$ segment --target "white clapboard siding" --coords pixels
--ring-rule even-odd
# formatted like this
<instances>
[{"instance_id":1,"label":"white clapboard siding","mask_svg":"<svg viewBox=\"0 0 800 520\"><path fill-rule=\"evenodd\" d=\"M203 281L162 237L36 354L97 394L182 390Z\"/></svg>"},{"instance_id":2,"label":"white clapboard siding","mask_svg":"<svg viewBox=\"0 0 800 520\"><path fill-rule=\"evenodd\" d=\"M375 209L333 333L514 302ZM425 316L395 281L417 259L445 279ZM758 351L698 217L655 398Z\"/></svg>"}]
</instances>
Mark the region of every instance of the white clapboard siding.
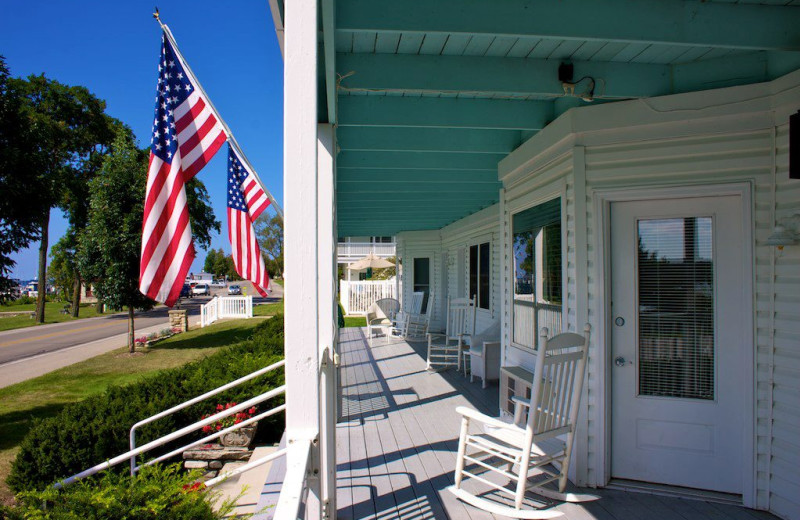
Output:
<instances>
[{"instance_id":1,"label":"white clapboard siding","mask_svg":"<svg viewBox=\"0 0 800 520\"><path fill-rule=\"evenodd\" d=\"M399 233L396 238L398 259L402 262L401 273L401 292L400 299L402 308L410 305L413 289L413 259L423 257L430 258L431 293L434 299L431 311L431 330L438 330L444 324L444 305L442 301L442 295L446 289L444 285L442 263L443 263L440 233L438 229L431 231L415 231Z\"/></svg>"},{"instance_id":2,"label":"white clapboard siding","mask_svg":"<svg viewBox=\"0 0 800 520\"><path fill-rule=\"evenodd\" d=\"M341 280L339 292L342 306L346 315L365 315L369 310L372 304L381 299L386 298L396 298L396 284L394 280L377 280L351 281Z\"/></svg>"},{"instance_id":3,"label":"white clapboard siding","mask_svg":"<svg viewBox=\"0 0 800 520\"><path fill-rule=\"evenodd\" d=\"M777 220L800 212L800 181L788 179L788 115L798 109L796 93L800 80L800 71L768 84L717 90L715 97L699 93L570 110L500 163L499 175L506 193L501 196L503 249L510 250L510 214L561 189L564 197L566 260L565 327L573 331L581 320L589 320L595 332L604 330L599 320L605 303L596 245L603 228L595 213L595 190L742 182L752 185L754 245L755 405L755 505L787 519L800 518L800 399L800 247L790 246L779 252L765 243ZM605 427L602 411L605 363L595 357L601 337L593 333L589 354L588 383L576 447L576 476L579 483L603 486L606 477L600 473L606 447L600 444ZM504 365L531 365L533 354L511 345L511 303L502 308ZM511 262L505 257L502 264L501 295L510 303ZM741 99L756 100L748 105Z\"/></svg>"},{"instance_id":4,"label":"white clapboard siding","mask_svg":"<svg viewBox=\"0 0 800 520\"><path fill-rule=\"evenodd\" d=\"M771 464L766 465L768 455L759 452L759 471L769 467L769 499L770 509L784 518L800 518L800 425L800 328L800 246L785 248L779 255L775 255L774 274L774 302L769 302L768 312L774 321L772 340L763 336L769 335L769 327L762 328L760 318L758 330L760 390L769 391L768 380L762 379L762 374L767 375L769 370L763 366L762 351L773 346L773 365L772 421L770 438L766 438L759 423L759 444L769 443ZM788 179L789 154L788 145L789 138L788 125L783 124L776 128L776 153L775 218L780 219L800 212L800 180ZM763 399L759 399L759 419L767 410ZM758 303L767 302L769 295L758 292L757 299Z\"/></svg>"},{"instance_id":5,"label":"white clapboard siding","mask_svg":"<svg viewBox=\"0 0 800 520\"><path fill-rule=\"evenodd\" d=\"M452 297L468 297L469 283L469 246L489 242L491 255L490 262L490 310L478 309L476 313L476 331L480 332L489 328L499 320L501 300L501 258L502 246L500 240L499 204L495 204L447 226L441 230L442 249L447 252L447 294ZM460 256L464 256L462 260L464 266L463 279L459 281L458 265ZM464 288L463 293L459 293L459 286Z\"/></svg>"}]
</instances>

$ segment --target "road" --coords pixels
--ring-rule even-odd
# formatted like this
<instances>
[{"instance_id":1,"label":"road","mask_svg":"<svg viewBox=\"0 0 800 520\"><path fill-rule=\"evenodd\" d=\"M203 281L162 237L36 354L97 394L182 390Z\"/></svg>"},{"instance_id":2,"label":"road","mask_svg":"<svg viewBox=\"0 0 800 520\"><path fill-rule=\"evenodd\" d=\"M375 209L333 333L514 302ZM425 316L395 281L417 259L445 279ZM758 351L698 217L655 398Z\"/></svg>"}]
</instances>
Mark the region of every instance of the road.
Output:
<instances>
[{"instance_id":1,"label":"road","mask_svg":"<svg viewBox=\"0 0 800 520\"><path fill-rule=\"evenodd\" d=\"M127 332L127 312L102 317L85 319L55 324L31 327L0 332L0 365L19 361L30 357L39 356L117 336ZM168 308L162 306L149 311L136 313L135 326L138 331L162 325L165 329L168 325ZM180 308L187 309L190 317L190 322L200 314L200 306L210 300L210 296L181 300ZM254 303L279 300L283 294L282 287L273 283L272 297L267 299L254 298ZM227 290L214 288L211 295L227 295ZM238 282L250 294L256 294L248 283Z\"/></svg>"}]
</instances>

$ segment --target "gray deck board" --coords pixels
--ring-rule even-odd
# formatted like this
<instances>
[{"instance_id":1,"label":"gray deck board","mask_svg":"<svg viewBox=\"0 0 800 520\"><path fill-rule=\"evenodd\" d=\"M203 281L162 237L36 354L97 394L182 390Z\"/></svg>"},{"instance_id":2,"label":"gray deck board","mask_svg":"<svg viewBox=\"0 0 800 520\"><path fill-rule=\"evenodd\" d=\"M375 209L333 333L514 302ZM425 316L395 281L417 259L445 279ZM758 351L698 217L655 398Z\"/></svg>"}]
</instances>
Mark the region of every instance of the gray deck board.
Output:
<instances>
[{"instance_id":1,"label":"gray deck board","mask_svg":"<svg viewBox=\"0 0 800 520\"><path fill-rule=\"evenodd\" d=\"M454 371L432 374L425 371L425 346L420 343L409 343L394 339L388 344L381 338L370 348L361 329L341 329L340 339L342 420L337 426L337 513L339 519L453 519L486 520L499 518L462 503L444 489L452 483L460 418L455 412L456 406L467 405L490 415L497 415L499 398L496 383L485 389ZM555 508L564 513L564 520L636 520L640 519L691 520L732 518L742 520L777 519L770 514L730 505L611 489L581 491L602 496L598 501L580 504L560 504Z\"/></svg>"}]
</instances>

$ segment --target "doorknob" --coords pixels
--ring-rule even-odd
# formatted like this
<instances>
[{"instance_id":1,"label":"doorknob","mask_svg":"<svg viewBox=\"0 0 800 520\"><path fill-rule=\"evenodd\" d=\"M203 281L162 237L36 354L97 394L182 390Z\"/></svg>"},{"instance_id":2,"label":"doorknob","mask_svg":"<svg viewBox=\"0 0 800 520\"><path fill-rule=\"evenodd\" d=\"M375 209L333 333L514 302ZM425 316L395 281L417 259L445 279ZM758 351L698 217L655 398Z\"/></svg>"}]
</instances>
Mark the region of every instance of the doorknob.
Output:
<instances>
[{"instance_id":1,"label":"doorknob","mask_svg":"<svg viewBox=\"0 0 800 520\"><path fill-rule=\"evenodd\" d=\"M621 356L619 356L614 359L615 366L622 367L627 364L627 362L625 358Z\"/></svg>"},{"instance_id":2,"label":"doorknob","mask_svg":"<svg viewBox=\"0 0 800 520\"><path fill-rule=\"evenodd\" d=\"M620 316L615 319L615 324L618 326L623 326L625 323L625 321L623 317Z\"/></svg>"}]
</instances>

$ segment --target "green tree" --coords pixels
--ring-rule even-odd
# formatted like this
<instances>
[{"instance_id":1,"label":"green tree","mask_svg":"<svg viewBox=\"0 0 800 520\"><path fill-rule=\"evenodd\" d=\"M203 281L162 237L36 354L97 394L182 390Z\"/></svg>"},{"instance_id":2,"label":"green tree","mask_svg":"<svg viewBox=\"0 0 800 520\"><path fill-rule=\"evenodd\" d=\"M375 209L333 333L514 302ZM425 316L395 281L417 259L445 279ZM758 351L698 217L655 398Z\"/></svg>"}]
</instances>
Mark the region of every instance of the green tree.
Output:
<instances>
[{"instance_id":1,"label":"green tree","mask_svg":"<svg viewBox=\"0 0 800 520\"><path fill-rule=\"evenodd\" d=\"M71 314L74 318L79 316L82 283L77 263L77 234L71 227L51 249L51 260L48 272L61 299L71 303Z\"/></svg>"},{"instance_id":2,"label":"green tree","mask_svg":"<svg viewBox=\"0 0 800 520\"><path fill-rule=\"evenodd\" d=\"M37 303L36 318L39 323L44 322L45 289L48 242L48 229L51 208L60 207L72 218L71 211L77 207L85 206L86 185L91 173L97 170L119 123L104 113L106 104L83 87L65 85L40 75L22 79L5 79L13 99L18 101L17 111L27 128L22 140L27 145L25 160L30 162L24 171L14 171L15 176L23 175L28 184L24 192L17 194L25 204L30 204L30 211L34 213L38 226L37 234L40 240L38 277L41 284Z\"/></svg>"},{"instance_id":3,"label":"green tree","mask_svg":"<svg viewBox=\"0 0 800 520\"><path fill-rule=\"evenodd\" d=\"M284 265L283 244L284 229L283 220L280 216L276 214L271 217L265 214L256 220L255 225L256 234L261 251L265 258L265 262L267 269L271 276L276 277L282 277Z\"/></svg>"},{"instance_id":4,"label":"green tree","mask_svg":"<svg viewBox=\"0 0 800 520\"><path fill-rule=\"evenodd\" d=\"M111 151L102 165L99 175L89 183L90 204L86 229L80 234L77 255L79 269L94 285L94 290L98 297L113 308L120 309L127 307L129 324L128 331L128 346L130 353L134 352L134 309L151 309L155 303L140 292L138 286L141 239L147 171L147 155L136 148L130 137L120 132L113 143Z\"/></svg>"},{"instance_id":5,"label":"green tree","mask_svg":"<svg viewBox=\"0 0 800 520\"><path fill-rule=\"evenodd\" d=\"M15 263L10 257L39 237L41 209L45 204L42 198L41 180L37 174L35 129L29 125L22 109L25 102L24 95L20 90L18 82L11 78L4 58L0 55L0 300L12 285L10 274Z\"/></svg>"},{"instance_id":6,"label":"green tree","mask_svg":"<svg viewBox=\"0 0 800 520\"><path fill-rule=\"evenodd\" d=\"M218 256L217 250L213 249L208 250L204 264L203 270L208 273L213 273L216 279L219 275L216 271L216 267Z\"/></svg>"}]
</instances>

